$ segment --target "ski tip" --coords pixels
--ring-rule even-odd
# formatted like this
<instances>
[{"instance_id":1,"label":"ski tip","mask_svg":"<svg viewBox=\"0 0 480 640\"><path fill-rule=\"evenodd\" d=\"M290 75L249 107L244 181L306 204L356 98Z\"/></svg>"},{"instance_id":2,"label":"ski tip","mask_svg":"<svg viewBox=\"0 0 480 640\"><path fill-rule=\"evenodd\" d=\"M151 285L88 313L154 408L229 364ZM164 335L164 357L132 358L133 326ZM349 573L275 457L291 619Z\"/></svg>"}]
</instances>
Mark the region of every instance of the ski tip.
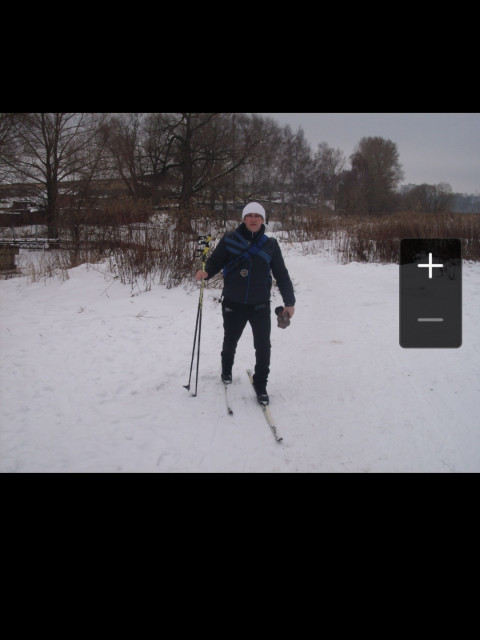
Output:
<instances>
[{"instance_id":1,"label":"ski tip","mask_svg":"<svg viewBox=\"0 0 480 640\"><path fill-rule=\"evenodd\" d=\"M184 387L188 392L190 389L190 385L183 385L183 389Z\"/></svg>"}]
</instances>

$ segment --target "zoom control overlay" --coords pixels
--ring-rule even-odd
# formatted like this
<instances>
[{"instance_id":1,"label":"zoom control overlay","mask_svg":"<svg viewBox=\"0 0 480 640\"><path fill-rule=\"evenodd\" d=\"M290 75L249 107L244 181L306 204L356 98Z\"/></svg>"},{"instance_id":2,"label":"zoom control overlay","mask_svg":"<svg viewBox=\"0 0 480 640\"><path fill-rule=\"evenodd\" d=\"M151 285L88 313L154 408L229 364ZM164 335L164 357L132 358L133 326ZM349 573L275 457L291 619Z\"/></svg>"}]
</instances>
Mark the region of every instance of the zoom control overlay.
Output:
<instances>
[{"instance_id":1,"label":"zoom control overlay","mask_svg":"<svg viewBox=\"0 0 480 640\"><path fill-rule=\"evenodd\" d=\"M404 348L459 348L462 343L462 271L461 242L457 239L403 239L400 243L400 346Z\"/></svg>"}]
</instances>

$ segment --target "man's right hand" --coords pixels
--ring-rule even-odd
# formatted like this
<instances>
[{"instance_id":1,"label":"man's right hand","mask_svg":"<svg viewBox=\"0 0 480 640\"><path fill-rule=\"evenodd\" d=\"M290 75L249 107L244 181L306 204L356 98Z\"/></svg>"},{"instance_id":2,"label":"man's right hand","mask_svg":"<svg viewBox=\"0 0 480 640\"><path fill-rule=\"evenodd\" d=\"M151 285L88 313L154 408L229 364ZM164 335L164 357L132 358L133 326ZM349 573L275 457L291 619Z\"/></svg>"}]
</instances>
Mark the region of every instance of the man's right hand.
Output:
<instances>
[{"instance_id":1,"label":"man's right hand","mask_svg":"<svg viewBox=\"0 0 480 640\"><path fill-rule=\"evenodd\" d=\"M195 275L196 282L197 281L199 281L208 277L208 272L202 270L198 270Z\"/></svg>"}]
</instances>

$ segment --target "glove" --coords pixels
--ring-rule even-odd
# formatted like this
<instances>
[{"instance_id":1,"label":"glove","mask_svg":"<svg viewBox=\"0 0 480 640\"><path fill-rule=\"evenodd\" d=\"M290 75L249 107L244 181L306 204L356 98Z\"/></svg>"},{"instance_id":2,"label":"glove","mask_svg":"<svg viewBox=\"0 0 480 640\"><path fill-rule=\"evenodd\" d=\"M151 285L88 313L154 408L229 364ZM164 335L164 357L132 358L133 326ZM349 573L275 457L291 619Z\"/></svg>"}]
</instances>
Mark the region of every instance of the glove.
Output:
<instances>
[{"instance_id":1,"label":"glove","mask_svg":"<svg viewBox=\"0 0 480 640\"><path fill-rule=\"evenodd\" d=\"M290 324L290 317L288 313L282 315L284 308L283 306L280 306L274 309L277 316L277 323L278 327L283 329L289 326Z\"/></svg>"}]
</instances>

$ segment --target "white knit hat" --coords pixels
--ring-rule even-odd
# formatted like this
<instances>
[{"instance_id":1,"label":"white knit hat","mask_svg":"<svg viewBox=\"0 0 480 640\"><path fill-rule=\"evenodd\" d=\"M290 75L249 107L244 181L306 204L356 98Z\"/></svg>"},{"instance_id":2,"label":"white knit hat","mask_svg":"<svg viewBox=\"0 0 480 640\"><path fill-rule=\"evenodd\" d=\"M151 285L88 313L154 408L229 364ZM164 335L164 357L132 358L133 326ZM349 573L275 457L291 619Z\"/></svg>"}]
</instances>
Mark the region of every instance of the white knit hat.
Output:
<instances>
[{"instance_id":1,"label":"white knit hat","mask_svg":"<svg viewBox=\"0 0 480 640\"><path fill-rule=\"evenodd\" d=\"M258 214L262 216L265 221L265 217L266 219L265 212L263 206L256 202L252 202L248 204L247 204L243 210L242 213L242 220L245 220L244 219L247 214L251 214L253 213Z\"/></svg>"}]
</instances>

